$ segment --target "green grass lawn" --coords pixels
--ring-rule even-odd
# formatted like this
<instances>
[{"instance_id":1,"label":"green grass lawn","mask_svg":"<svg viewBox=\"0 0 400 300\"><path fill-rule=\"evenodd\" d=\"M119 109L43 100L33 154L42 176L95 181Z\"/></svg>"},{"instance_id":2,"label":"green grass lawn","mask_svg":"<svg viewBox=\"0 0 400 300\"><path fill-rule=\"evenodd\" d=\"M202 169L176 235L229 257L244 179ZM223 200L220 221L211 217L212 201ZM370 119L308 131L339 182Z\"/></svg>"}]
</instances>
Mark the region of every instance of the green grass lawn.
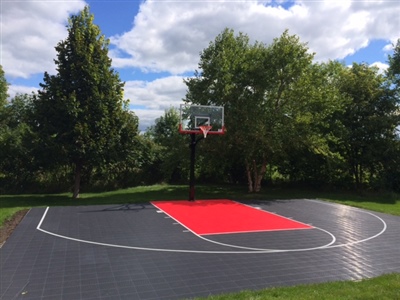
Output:
<instances>
[{"instance_id":1,"label":"green grass lawn","mask_svg":"<svg viewBox=\"0 0 400 300\"><path fill-rule=\"evenodd\" d=\"M7 195L0 195L0 224L3 224L6 219L11 217L16 211L33 207L54 206L77 205L110 204L118 204L148 202L154 200L188 199L188 187L180 185L155 185L153 186L144 186L125 189L110 192L96 193L83 193L79 199L72 199L70 193L58 194ZM196 187L196 199L210 199L221 198L247 200L299 199L304 198L314 199L316 198L326 200L376 211L400 216L400 195L393 194L369 195L360 195L352 193L326 192L322 192L310 190L289 189L281 188L266 188L261 193L253 194L247 193L246 187L240 186L218 186L202 185Z\"/></svg>"},{"instance_id":2,"label":"green grass lawn","mask_svg":"<svg viewBox=\"0 0 400 300\"><path fill-rule=\"evenodd\" d=\"M0 195L0 224L19 210L35 207L76 205L113 204L139 203L157 200L188 199L188 187L179 185L155 185L132 188L109 192L97 193L83 193L79 199L72 199L70 193L59 194L9 195ZM208 299L244 299L248 300L267 299L400 299L400 274L391 274L357 282L337 282L281 288L275 288L259 291L244 291L240 293L209 297ZM304 198L315 199L320 199L400 216L400 195L392 194L368 194L362 195L351 193L326 192L307 190L276 188L267 188L257 194L250 194L246 192L246 187L240 186L196 186L196 199L214 199L221 198L247 200L300 199Z\"/></svg>"},{"instance_id":3,"label":"green grass lawn","mask_svg":"<svg viewBox=\"0 0 400 300\"><path fill-rule=\"evenodd\" d=\"M239 293L211 296L207 298L199 298L197 299L220 300L278 300L282 299L305 300L386 300L391 300L400 299L400 274L387 274L375 278L362 280L357 282L349 281L343 281L287 287L272 288L258 291L243 291Z\"/></svg>"}]
</instances>

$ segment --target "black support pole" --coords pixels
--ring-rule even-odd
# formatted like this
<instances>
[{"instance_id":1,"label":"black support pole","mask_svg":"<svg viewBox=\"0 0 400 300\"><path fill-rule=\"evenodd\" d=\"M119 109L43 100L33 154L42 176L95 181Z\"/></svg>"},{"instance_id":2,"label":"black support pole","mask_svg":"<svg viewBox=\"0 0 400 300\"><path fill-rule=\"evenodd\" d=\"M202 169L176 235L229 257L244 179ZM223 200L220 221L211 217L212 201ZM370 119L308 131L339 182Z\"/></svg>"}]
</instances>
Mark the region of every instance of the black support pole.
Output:
<instances>
[{"instance_id":1,"label":"black support pole","mask_svg":"<svg viewBox=\"0 0 400 300\"><path fill-rule=\"evenodd\" d=\"M191 152L190 157L190 170L189 189L189 201L194 201L195 199L195 177L195 150L197 142L196 139L196 134L192 133L191 132L191 137L190 148Z\"/></svg>"}]
</instances>

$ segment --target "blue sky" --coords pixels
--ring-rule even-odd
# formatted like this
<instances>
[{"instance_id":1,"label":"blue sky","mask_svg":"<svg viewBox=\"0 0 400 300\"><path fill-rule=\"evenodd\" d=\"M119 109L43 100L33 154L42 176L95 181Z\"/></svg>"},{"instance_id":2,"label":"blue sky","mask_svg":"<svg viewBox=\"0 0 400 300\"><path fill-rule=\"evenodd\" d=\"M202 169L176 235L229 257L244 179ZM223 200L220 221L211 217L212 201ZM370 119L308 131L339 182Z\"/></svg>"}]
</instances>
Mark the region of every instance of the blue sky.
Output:
<instances>
[{"instance_id":1,"label":"blue sky","mask_svg":"<svg viewBox=\"0 0 400 300\"><path fill-rule=\"evenodd\" d=\"M391 52L390 44L400 38L400 2L391 0L375 1L344 1L328 0L314 1L196 0L100 1L64 0L44 0L40 1L22 0L1 0L1 46L0 61L10 85L9 94L30 92L37 90L45 72L54 73L55 45L67 37L66 24L69 15L78 13L85 5L89 6L103 34L111 41L109 54L113 61L113 66L120 74L121 79L126 82L125 97L130 99L131 108L139 117L141 131L146 128L170 106L179 106L186 91L183 78L190 76L197 67L200 52L226 27L245 33L253 40L269 43L286 29L292 34L297 34L303 42L307 42L310 50L316 53L315 61L341 60L350 66L352 62L361 62L377 66L383 70L387 67L387 55Z\"/></svg>"}]
</instances>

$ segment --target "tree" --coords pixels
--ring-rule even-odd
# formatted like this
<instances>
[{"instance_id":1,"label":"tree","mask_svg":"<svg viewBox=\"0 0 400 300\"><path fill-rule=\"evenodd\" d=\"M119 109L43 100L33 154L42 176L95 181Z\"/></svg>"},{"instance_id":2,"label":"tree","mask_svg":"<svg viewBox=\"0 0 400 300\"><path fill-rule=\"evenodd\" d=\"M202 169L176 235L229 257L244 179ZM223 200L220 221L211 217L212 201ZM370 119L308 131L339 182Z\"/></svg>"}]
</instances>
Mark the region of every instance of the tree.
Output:
<instances>
[{"instance_id":1,"label":"tree","mask_svg":"<svg viewBox=\"0 0 400 300\"><path fill-rule=\"evenodd\" d=\"M0 111L5 107L7 103L8 93L8 84L5 77L5 74L1 65L0 66Z\"/></svg>"},{"instance_id":2,"label":"tree","mask_svg":"<svg viewBox=\"0 0 400 300\"><path fill-rule=\"evenodd\" d=\"M389 55L388 58L389 67L386 73L387 84L389 85L388 89L392 92L395 103L395 107L392 113L392 117L396 119L395 136L390 146L392 147L387 147L383 153L383 170L382 175L385 187L398 192L400 189L400 139L400 110L399 106L400 102L400 38L394 46L393 55Z\"/></svg>"},{"instance_id":3,"label":"tree","mask_svg":"<svg viewBox=\"0 0 400 300\"><path fill-rule=\"evenodd\" d=\"M109 157L108 161L100 165L90 165L91 171L86 173L91 176L86 179L86 184L93 189L100 190L105 190L130 187L134 185L150 182L156 177L154 173L149 176L146 173L147 169L153 164L154 158L154 153L153 144L143 136L138 134L138 117L132 112L124 111L122 116L124 120L120 135L120 141L117 146L109 151Z\"/></svg>"},{"instance_id":4,"label":"tree","mask_svg":"<svg viewBox=\"0 0 400 300\"><path fill-rule=\"evenodd\" d=\"M392 144L395 139L395 132L396 128L399 124L398 109L398 100L394 95L393 90L385 82L384 76L379 74L377 68L371 67L364 64L353 63L352 67L348 69L344 69L341 75L340 90L344 96L349 99L349 103L343 113L337 115L337 119L341 124L334 133L338 139L338 150L346 162L350 173L354 181L355 187L358 190L364 182L368 182L366 175L370 180L375 177L382 166L382 158L389 149L392 148Z\"/></svg>"},{"instance_id":5,"label":"tree","mask_svg":"<svg viewBox=\"0 0 400 300\"><path fill-rule=\"evenodd\" d=\"M7 104L8 92L8 84L5 77L5 74L1 65L0 66L0 134L1 136L1 132L5 127L5 109Z\"/></svg>"},{"instance_id":6,"label":"tree","mask_svg":"<svg viewBox=\"0 0 400 300\"><path fill-rule=\"evenodd\" d=\"M2 112L2 117L3 123L1 127L0 140L0 170L4 175L9 189L14 189L23 186L32 179L32 172L34 163L33 150L33 144L34 138L32 135L28 122L33 96L26 94L16 94L4 108Z\"/></svg>"},{"instance_id":7,"label":"tree","mask_svg":"<svg viewBox=\"0 0 400 300\"><path fill-rule=\"evenodd\" d=\"M188 90L186 101L198 104L209 105L221 105L225 107L227 134L227 143L238 149L246 169L249 191L260 192L261 183L266 171L267 166L289 141L288 137L293 137L297 140L302 138L298 135L288 135L305 106L303 101L310 101L305 97L299 97L300 92L307 89L303 86L296 84L302 78L307 75L312 64L313 54L308 53L308 47L300 42L298 37L289 35L287 30L269 46L259 43L249 45L249 38L240 32L236 37L232 30L226 29L201 53L199 67L202 72L196 71L194 77L186 80Z\"/></svg>"},{"instance_id":8,"label":"tree","mask_svg":"<svg viewBox=\"0 0 400 300\"><path fill-rule=\"evenodd\" d=\"M396 45L394 45L394 51L393 55L389 55L388 57L389 67L386 73L386 74L389 79L394 85L397 92L397 97L400 97L400 39L398 39Z\"/></svg>"},{"instance_id":9,"label":"tree","mask_svg":"<svg viewBox=\"0 0 400 300\"><path fill-rule=\"evenodd\" d=\"M179 112L174 108L172 107L164 111L164 115L156 119L155 124L148 129L146 136L150 138L158 145L157 152L159 153L158 158L159 170L161 173L162 178L168 182L179 182L188 177L186 173L187 169L188 162L188 155L186 155L188 148L188 140L184 139L187 137L178 132L179 121Z\"/></svg>"},{"instance_id":10,"label":"tree","mask_svg":"<svg viewBox=\"0 0 400 300\"><path fill-rule=\"evenodd\" d=\"M337 144L338 138L331 133L338 132L342 124L337 119L339 114L343 113L349 102L347 98L340 92L338 83L346 66L338 62L330 61L326 63L315 63L306 69L306 73L297 80L292 90L291 96L297 98L296 102L301 108L293 111L297 113L290 117L291 128L285 128L285 134L289 142L285 143L282 151L275 163L278 168L279 172L293 181L319 186L323 183L333 183L339 179L342 169L343 159L337 151Z\"/></svg>"},{"instance_id":11,"label":"tree","mask_svg":"<svg viewBox=\"0 0 400 300\"><path fill-rule=\"evenodd\" d=\"M85 168L101 165L110 160L112 155L120 155L116 151L120 145L122 131L132 119L126 117L127 106L123 99L123 91L124 83L120 81L119 75L111 67L111 60L108 56L108 48L109 42L93 22L94 17L87 6L77 15L71 16L67 25L68 37L56 45L57 57L55 63L57 67L57 75L44 74L44 81L33 104L34 114L33 128L39 136L48 160L51 160L51 164L72 164L74 168L74 179L73 198L79 197L81 178Z\"/></svg>"}]
</instances>

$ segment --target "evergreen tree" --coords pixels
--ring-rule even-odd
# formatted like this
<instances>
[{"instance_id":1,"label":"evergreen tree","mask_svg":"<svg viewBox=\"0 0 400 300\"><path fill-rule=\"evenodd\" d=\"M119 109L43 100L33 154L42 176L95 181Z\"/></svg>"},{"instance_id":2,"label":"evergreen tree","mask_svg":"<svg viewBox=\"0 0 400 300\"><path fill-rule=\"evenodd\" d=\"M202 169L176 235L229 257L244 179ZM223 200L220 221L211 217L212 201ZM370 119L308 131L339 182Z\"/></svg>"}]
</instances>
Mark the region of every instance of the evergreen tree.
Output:
<instances>
[{"instance_id":1,"label":"evergreen tree","mask_svg":"<svg viewBox=\"0 0 400 300\"><path fill-rule=\"evenodd\" d=\"M74 168L74 179L73 198L79 197L81 178L84 173L85 169L103 164L121 154L121 135L125 135L126 127L134 128L128 132L133 135L137 134L137 126L127 126L126 122L136 122L136 118L127 118L126 104L123 100L123 90L124 84L120 79L118 73L111 68L111 60L108 56L108 48L109 42L101 33L100 28L93 23L94 17L87 6L78 15L70 16L68 26L68 37L56 45L57 57L55 63L57 67L57 75L44 74L44 83L40 84L41 88L34 102L34 121L33 128L38 133L43 150L46 154L47 163L56 164L71 164Z\"/></svg>"}]
</instances>

